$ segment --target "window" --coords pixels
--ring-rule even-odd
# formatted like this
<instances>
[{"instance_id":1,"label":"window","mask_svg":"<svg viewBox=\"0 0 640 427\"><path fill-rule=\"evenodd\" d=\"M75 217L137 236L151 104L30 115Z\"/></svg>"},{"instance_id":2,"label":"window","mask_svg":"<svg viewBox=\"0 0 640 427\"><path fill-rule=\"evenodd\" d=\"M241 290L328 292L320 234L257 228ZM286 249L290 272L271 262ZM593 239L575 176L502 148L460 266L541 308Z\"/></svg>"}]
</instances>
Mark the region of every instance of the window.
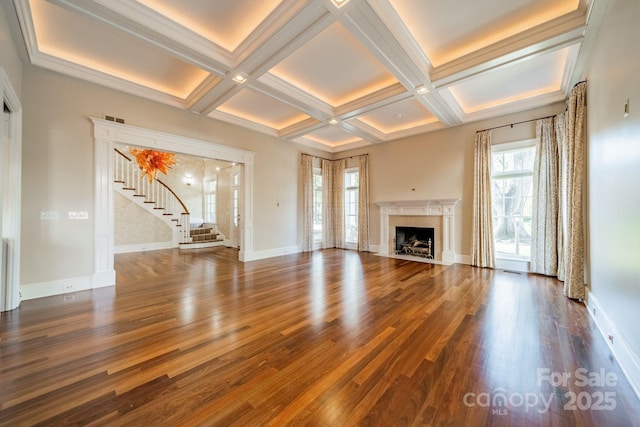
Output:
<instances>
[{"instance_id":1,"label":"window","mask_svg":"<svg viewBox=\"0 0 640 427\"><path fill-rule=\"evenodd\" d=\"M357 243L358 233L358 199L359 177L359 173L357 169L347 169L345 172L345 180L344 185L345 189L344 204L344 210L345 242L354 244Z\"/></svg>"},{"instance_id":2,"label":"window","mask_svg":"<svg viewBox=\"0 0 640 427\"><path fill-rule=\"evenodd\" d=\"M323 188L322 173L320 168L314 168L313 175L313 242L322 242L322 210Z\"/></svg>"},{"instance_id":3,"label":"window","mask_svg":"<svg viewBox=\"0 0 640 427\"><path fill-rule=\"evenodd\" d=\"M205 222L215 224L217 220L216 214L217 204L217 176L215 175L210 177L205 180L204 190L205 210Z\"/></svg>"},{"instance_id":4,"label":"window","mask_svg":"<svg viewBox=\"0 0 640 427\"><path fill-rule=\"evenodd\" d=\"M492 188L493 222L496 257L512 257L529 259L531 250L532 190L533 185L532 177L535 154L535 141L530 140L514 143L494 145L492 149Z\"/></svg>"}]
</instances>

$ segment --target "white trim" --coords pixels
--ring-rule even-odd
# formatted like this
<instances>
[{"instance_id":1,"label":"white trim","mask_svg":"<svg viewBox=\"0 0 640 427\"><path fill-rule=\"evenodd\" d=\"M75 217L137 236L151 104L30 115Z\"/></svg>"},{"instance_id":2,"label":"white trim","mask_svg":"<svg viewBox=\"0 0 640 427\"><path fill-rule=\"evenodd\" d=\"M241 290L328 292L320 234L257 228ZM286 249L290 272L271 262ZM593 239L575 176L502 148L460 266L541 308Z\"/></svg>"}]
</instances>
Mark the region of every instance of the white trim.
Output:
<instances>
[{"instance_id":1,"label":"white trim","mask_svg":"<svg viewBox=\"0 0 640 427\"><path fill-rule=\"evenodd\" d=\"M252 261L286 255L298 253L302 252L302 249L300 245L291 246L271 249L253 251L250 258L245 258L244 261Z\"/></svg>"},{"instance_id":2,"label":"white trim","mask_svg":"<svg viewBox=\"0 0 640 427\"><path fill-rule=\"evenodd\" d=\"M596 296L587 288L587 294L586 303L589 313L594 320L605 341L614 355L621 369L628 380L638 399L640 399L640 357L631 348L629 344L619 332L599 302ZM609 334L614 338L611 342L608 338Z\"/></svg>"},{"instance_id":3,"label":"white trim","mask_svg":"<svg viewBox=\"0 0 640 427\"><path fill-rule=\"evenodd\" d=\"M455 206L461 199L438 199L436 200L415 200L375 202L380 208L380 234L379 255L387 256L391 254L388 243L389 239L389 216L442 216L442 264L447 265L454 264L456 257L454 245L455 239Z\"/></svg>"},{"instance_id":4,"label":"white trim","mask_svg":"<svg viewBox=\"0 0 640 427\"><path fill-rule=\"evenodd\" d=\"M114 255L114 167L114 143L126 144L139 146L238 163L243 165L243 176L242 207L244 215L242 225L239 260L243 261L252 257L253 245L253 181L254 153L249 151L223 145L210 141L198 140L186 137L109 121L91 117L94 128L95 164L95 275L114 278L111 285L115 285Z\"/></svg>"},{"instance_id":5,"label":"white trim","mask_svg":"<svg viewBox=\"0 0 640 427\"><path fill-rule=\"evenodd\" d=\"M135 252L140 252L157 250L174 248L177 246L171 241L167 242L163 242L147 243L136 244L122 245L114 246L114 253L119 254Z\"/></svg>"},{"instance_id":6,"label":"white trim","mask_svg":"<svg viewBox=\"0 0 640 427\"><path fill-rule=\"evenodd\" d=\"M12 310L18 307L20 303L21 228L22 148L22 107L19 99L4 68L0 67L0 101L7 104L11 112L9 117L7 141L0 141L0 185L0 247L0 273L3 277L0 281L0 312ZM4 138L4 112L1 127L0 138Z\"/></svg>"},{"instance_id":7,"label":"white trim","mask_svg":"<svg viewBox=\"0 0 640 427\"><path fill-rule=\"evenodd\" d=\"M217 240L219 241L200 242L180 244L179 247L180 250L184 250L197 249L213 247L220 246L226 246L223 240Z\"/></svg>"},{"instance_id":8,"label":"white trim","mask_svg":"<svg viewBox=\"0 0 640 427\"><path fill-rule=\"evenodd\" d=\"M501 143L495 143L491 145L491 149L492 153L502 153L515 151L519 151L525 148L536 147L537 142L535 138L526 139L520 140Z\"/></svg>"},{"instance_id":9,"label":"white trim","mask_svg":"<svg viewBox=\"0 0 640 427\"><path fill-rule=\"evenodd\" d=\"M54 295L71 293L81 291L93 289L93 280L92 276L81 276L79 277L69 278L23 285L20 288L23 300L27 300L51 296Z\"/></svg>"},{"instance_id":10,"label":"white trim","mask_svg":"<svg viewBox=\"0 0 640 427\"><path fill-rule=\"evenodd\" d=\"M525 259L505 258L500 258L496 257L496 263L495 268L504 270L521 272L526 273L530 272L530 261Z\"/></svg>"}]
</instances>

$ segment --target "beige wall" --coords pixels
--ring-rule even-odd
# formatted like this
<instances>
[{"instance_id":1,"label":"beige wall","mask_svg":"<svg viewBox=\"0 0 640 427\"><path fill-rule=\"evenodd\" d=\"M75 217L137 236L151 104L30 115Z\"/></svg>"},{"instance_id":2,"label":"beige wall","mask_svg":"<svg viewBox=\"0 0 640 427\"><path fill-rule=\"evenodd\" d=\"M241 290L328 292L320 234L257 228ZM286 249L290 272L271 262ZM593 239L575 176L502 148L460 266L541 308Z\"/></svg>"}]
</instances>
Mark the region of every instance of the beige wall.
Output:
<instances>
[{"instance_id":1,"label":"beige wall","mask_svg":"<svg viewBox=\"0 0 640 427\"><path fill-rule=\"evenodd\" d=\"M491 120L481 121L453 128L362 148L344 153L337 153L336 158L365 153L369 153L370 157L371 239L373 244L380 244L379 210L375 202L401 200L444 199L460 199L456 211L456 219L454 249L457 254L470 256L472 217L473 178L473 149L476 131L492 127L541 117L564 111L564 102L549 106ZM493 133L493 143L500 143L535 138L535 122L497 129Z\"/></svg>"},{"instance_id":2,"label":"beige wall","mask_svg":"<svg viewBox=\"0 0 640 427\"><path fill-rule=\"evenodd\" d=\"M268 136L96 85L67 77L26 64L23 70L24 93L23 154L22 284L28 284L91 275L93 271L94 223L94 151L90 116L101 117L106 114L124 118L128 124L222 144L256 152L254 166L254 247L256 251L297 246L297 181L300 146ZM69 210L89 211L89 220L73 221L66 219ZM60 212L58 221L41 221L39 215L42 210Z\"/></svg>"},{"instance_id":3,"label":"beige wall","mask_svg":"<svg viewBox=\"0 0 640 427\"><path fill-rule=\"evenodd\" d=\"M591 266L590 277L591 297L595 296L617 330L640 359L640 334L637 329L640 324L640 264L638 260L640 248L640 58L638 47L640 36L640 3L636 0L611 0L590 58L588 73L588 88L589 182L589 221ZM624 118L624 103L630 99L630 115Z\"/></svg>"}]
</instances>

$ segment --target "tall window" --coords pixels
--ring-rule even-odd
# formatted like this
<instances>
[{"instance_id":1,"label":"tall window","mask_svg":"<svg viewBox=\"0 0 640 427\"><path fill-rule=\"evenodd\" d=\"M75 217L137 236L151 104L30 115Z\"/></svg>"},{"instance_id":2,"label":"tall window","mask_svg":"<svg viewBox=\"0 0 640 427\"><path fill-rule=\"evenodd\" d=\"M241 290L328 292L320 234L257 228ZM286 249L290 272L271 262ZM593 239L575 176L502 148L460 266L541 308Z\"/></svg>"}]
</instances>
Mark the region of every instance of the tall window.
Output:
<instances>
[{"instance_id":1,"label":"tall window","mask_svg":"<svg viewBox=\"0 0 640 427\"><path fill-rule=\"evenodd\" d=\"M205 210L205 222L215 224L217 220L216 214L217 206L217 176L215 175L210 177L205 180L204 190Z\"/></svg>"},{"instance_id":2,"label":"tall window","mask_svg":"<svg viewBox=\"0 0 640 427\"><path fill-rule=\"evenodd\" d=\"M528 259L531 251L532 190L533 185L532 177L535 154L535 141L523 141L515 143L493 145L492 151L492 186L493 224L496 256L514 257Z\"/></svg>"},{"instance_id":3,"label":"tall window","mask_svg":"<svg viewBox=\"0 0 640 427\"><path fill-rule=\"evenodd\" d=\"M358 199L359 177L359 173L357 169L348 169L345 171L344 190L344 210L345 242L357 244L358 234Z\"/></svg>"},{"instance_id":4,"label":"tall window","mask_svg":"<svg viewBox=\"0 0 640 427\"><path fill-rule=\"evenodd\" d=\"M322 173L320 168L314 168L313 175L313 242L322 242L322 210L323 188Z\"/></svg>"}]
</instances>

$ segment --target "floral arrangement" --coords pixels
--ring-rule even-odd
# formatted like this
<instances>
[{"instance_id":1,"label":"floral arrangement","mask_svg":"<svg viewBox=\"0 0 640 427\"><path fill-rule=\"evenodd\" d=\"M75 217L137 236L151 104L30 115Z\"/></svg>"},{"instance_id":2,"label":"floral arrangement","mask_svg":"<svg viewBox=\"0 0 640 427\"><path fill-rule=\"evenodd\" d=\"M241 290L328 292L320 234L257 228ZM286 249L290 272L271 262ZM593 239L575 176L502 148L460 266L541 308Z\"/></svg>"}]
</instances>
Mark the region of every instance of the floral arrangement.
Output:
<instances>
[{"instance_id":1,"label":"floral arrangement","mask_svg":"<svg viewBox=\"0 0 640 427\"><path fill-rule=\"evenodd\" d=\"M130 152L135 158L138 165L143 172L142 176L147 175L150 183L156 176L158 171L160 171L166 175L168 170L173 168L176 163L175 158L175 154L148 149L142 149L130 148Z\"/></svg>"}]
</instances>

